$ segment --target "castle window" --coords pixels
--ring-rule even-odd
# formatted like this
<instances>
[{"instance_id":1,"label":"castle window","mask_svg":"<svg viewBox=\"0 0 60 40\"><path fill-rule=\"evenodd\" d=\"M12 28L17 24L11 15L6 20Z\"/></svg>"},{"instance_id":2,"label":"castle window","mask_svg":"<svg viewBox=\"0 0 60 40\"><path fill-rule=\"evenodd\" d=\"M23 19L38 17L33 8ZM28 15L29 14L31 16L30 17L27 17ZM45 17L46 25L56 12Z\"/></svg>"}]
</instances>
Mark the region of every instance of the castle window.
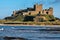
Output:
<instances>
[{"instance_id":1,"label":"castle window","mask_svg":"<svg viewBox=\"0 0 60 40\"><path fill-rule=\"evenodd\" d=\"M31 12L28 14L31 15Z\"/></svg>"},{"instance_id":2,"label":"castle window","mask_svg":"<svg viewBox=\"0 0 60 40\"><path fill-rule=\"evenodd\" d=\"M45 13L48 14L48 12Z\"/></svg>"},{"instance_id":3,"label":"castle window","mask_svg":"<svg viewBox=\"0 0 60 40\"><path fill-rule=\"evenodd\" d=\"M39 16L40 16L41 12L39 11L40 12L36 15Z\"/></svg>"},{"instance_id":4,"label":"castle window","mask_svg":"<svg viewBox=\"0 0 60 40\"><path fill-rule=\"evenodd\" d=\"M41 13L39 10L39 15Z\"/></svg>"}]
</instances>

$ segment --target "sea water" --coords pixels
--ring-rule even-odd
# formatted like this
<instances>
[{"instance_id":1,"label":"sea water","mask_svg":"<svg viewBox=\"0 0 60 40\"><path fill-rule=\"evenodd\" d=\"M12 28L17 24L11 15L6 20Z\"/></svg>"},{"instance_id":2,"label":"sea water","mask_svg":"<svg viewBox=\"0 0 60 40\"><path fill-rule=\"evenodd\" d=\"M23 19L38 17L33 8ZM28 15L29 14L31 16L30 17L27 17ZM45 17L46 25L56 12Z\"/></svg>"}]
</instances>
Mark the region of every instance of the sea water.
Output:
<instances>
[{"instance_id":1,"label":"sea water","mask_svg":"<svg viewBox=\"0 0 60 40\"><path fill-rule=\"evenodd\" d=\"M5 40L2 38L6 36L11 37L18 37L25 38L29 40L60 40L60 31L46 31L41 29L48 29L52 27L48 27L36 26L0 26L0 40ZM52 28L54 28L53 26Z\"/></svg>"}]
</instances>

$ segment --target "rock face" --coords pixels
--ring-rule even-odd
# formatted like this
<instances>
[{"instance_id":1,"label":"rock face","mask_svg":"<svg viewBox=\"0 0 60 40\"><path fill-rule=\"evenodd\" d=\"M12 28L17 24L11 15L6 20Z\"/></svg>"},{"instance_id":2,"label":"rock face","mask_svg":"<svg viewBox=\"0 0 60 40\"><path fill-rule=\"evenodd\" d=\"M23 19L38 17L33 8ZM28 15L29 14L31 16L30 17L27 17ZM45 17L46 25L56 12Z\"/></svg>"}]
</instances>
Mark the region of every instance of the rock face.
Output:
<instances>
[{"instance_id":1,"label":"rock face","mask_svg":"<svg viewBox=\"0 0 60 40\"><path fill-rule=\"evenodd\" d=\"M28 39L17 37L4 37L4 40L26 40Z\"/></svg>"}]
</instances>

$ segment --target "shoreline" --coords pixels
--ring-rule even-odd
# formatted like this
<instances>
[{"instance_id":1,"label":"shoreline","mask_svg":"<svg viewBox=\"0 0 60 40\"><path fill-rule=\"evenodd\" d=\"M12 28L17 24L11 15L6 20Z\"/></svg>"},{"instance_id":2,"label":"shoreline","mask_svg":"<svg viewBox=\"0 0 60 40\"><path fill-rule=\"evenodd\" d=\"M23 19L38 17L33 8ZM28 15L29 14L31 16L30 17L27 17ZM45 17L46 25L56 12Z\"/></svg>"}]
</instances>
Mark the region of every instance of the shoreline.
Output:
<instances>
[{"instance_id":1,"label":"shoreline","mask_svg":"<svg viewBox=\"0 0 60 40\"><path fill-rule=\"evenodd\" d=\"M11 24L0 24L0 26L33 26L40 27L38 26L47 27L60 27L60 25L19 25L13 24L15 25Z\"/></svg>"}]
</instances>

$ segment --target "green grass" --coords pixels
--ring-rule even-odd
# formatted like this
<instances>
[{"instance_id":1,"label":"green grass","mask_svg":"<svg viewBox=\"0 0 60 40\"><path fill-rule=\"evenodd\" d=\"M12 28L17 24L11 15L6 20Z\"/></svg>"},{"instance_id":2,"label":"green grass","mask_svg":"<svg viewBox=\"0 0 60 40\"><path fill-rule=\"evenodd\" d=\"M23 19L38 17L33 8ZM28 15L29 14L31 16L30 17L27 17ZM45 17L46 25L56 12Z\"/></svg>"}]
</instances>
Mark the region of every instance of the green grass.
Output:
<instances>
[{"instance_id":1,"label":"green grass","mask_svg":"<svg viewBox=\"0 0 60 40\"><path fill-rule=\"evenodd\" d=\"M52 19L48 16L50 15L45 15L45 16L48 20Z\"/></svg>"},{"instance_id":2,"label":"green grass","mask_svg":"<svg viewBox=\"0 0 60 40\"><path fill-rule=\"evenodd\" d=\"M45 17L49 20L55 19L53 20L57 19L52 15L45 15Z\"/></svg>"},{"instance_id":3,"label":"green grass","mask_svg":"<svg viewBox=\"0 0 60 40\"><path fill-rule=\"evenodd\" d=\"M24 20L24 16L20 15L16 17L15 20L16 21L23 21Z\"/></svg>"}]
</instances>

